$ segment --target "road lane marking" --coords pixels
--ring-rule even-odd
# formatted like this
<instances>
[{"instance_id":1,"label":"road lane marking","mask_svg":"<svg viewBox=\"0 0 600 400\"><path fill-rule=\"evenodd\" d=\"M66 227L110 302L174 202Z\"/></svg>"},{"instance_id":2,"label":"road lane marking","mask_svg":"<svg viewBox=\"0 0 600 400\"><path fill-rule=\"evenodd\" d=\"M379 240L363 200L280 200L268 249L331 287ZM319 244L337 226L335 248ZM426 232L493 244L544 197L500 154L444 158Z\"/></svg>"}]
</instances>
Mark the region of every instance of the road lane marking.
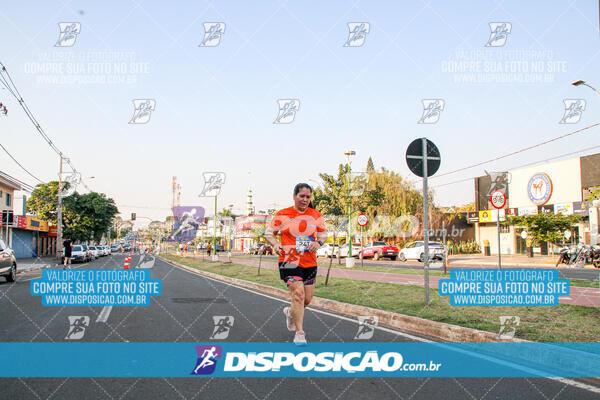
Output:
<instances>
[{"instance_id":1,"label":"road lane marking","mask_svg":"<svg viewBox=\"0 0 600 400\"><path fill-rule=\"evenodd\" d=\"M106 323L109 316L111 312L113 307L111 306L104 306L102 310L98 316L96 320L96 322L101 322Z\"/></svg>"}]
</instances>

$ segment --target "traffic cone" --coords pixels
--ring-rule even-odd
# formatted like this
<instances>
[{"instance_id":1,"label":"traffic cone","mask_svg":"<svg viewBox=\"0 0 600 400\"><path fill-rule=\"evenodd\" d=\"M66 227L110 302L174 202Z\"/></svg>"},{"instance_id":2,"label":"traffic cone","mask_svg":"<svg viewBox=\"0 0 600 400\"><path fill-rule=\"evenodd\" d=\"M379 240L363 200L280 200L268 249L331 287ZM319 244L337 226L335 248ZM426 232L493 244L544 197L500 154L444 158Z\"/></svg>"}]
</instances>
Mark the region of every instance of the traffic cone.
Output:
<instances>
[{"instance_id":1,"label":"traffic cone","mask_svg":"<svg viewBox=\"0 0 600 400\"><path fill-rule=\"evenodd\" d=\"M129 261L126 260L124 264L124 269L127 270L129 269Z\"/></svg>"}]
</instances>

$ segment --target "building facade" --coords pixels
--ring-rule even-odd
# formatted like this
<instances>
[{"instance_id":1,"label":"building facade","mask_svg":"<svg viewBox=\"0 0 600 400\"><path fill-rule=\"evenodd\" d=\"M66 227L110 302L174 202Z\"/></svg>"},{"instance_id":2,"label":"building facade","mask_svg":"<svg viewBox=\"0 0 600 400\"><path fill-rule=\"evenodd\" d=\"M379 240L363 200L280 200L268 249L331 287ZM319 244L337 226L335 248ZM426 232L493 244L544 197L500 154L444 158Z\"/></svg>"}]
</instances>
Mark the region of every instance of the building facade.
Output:
<instances>
[{"instance_id":1,"label":"building facade","mask_svg":"<svg viewBox=\"0 0 600 400\"><path fill-rule=\"evenodd\" d=\"M571 238L564 241L574 243L597 244L600 238L598 227L598 201L593 202L592 195L596 190L600 190L600 154L593 155L534 165L484 177L475 178L475 192L478 217L475 223L475 237L482 249L487 240L492 254L497 254L498 245L497 218L503 221L508 216L515 215L519 216L542 213L549 213L570 215L577 214L581 216L580 222L576 225ZM522 237L523 227L501 225L500 240L502 254L523 254L527 252L526 239ZM491 206L490 197L492 190L500 189L507 195L507 201L503 209L497 211ZM535 253L547 254L552 251L552 244L543 243L534 248Z\"/></svg>"}]
</instances>

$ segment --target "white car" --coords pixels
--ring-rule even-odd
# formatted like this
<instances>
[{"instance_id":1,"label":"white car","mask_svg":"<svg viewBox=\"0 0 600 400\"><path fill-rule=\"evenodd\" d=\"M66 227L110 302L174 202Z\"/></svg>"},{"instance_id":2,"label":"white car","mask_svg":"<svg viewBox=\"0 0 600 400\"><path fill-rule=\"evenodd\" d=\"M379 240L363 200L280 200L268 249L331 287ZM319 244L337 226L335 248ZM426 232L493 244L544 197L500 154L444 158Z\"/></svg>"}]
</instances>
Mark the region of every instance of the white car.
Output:
<instances>
[{"instance_id":1,"label":"white car","mask_svg":"<svg viewBox=\"0 0 600 400\"><path fill-rule=\"evenodd\" d=\"M333 257L337 256L339 249L339 245L335 244L324 243L317 251L316 254L317 257Z\"/></svg>"},{"instance_id":2,"label":"white car","mask_svg":"<svg viewBox=\"0 0 600 400\"><path fill-rule=\"evenodd\" d=\"M359 257L361 252L361 245L356 243L352 245L352 257ZM348 257L349 253L349 245L346 243L340 247L340 257Z\"/></svg>"},{"instance_id":3,"label":"white car","mask_svg":"<svg viewBox=\"0 0 600 400\"><path fill-rule=\"evenodd\" d=\"M72 248L71 254L72 254L71 258L72 262L85 262L89 261L89 257L87 252L85 248L81 245L73 245Z\"/></svg>"},{"instance_id":4,"label":"white car","mask_svg":"<svg viewBox=\"0 0 600 400\"><path fill-rule=\"evenodd\" d=\"M91 251L94 258L95 259L97 259L99 256L99 251L96 246L89 246L89 250Z\"/></svg>"},{"instance_id":5,"label":"white car","mask_svg":"<svg viewBox=\"0 0 600 400\"><path fill-rule=\"evenodd\" d=\"M398 256L401 261L405 261L409 259L415 259L421 262L424 262L424 241L417 241L411 243L404 248L400 251ZM429 258L443 260L446 256L446 250L443 244L438 242L429 242Z\"/></svg>"}]
</instances>

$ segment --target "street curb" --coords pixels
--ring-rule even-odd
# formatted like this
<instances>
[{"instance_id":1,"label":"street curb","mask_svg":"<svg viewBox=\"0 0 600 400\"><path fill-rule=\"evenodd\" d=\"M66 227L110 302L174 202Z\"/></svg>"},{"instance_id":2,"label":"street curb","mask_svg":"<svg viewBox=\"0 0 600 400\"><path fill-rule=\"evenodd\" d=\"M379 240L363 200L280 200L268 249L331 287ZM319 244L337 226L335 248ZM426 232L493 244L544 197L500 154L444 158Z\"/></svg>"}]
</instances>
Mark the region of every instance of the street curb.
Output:
<instances>
[{"instance_id":1,"label":"street curb","mask_svg":"<svg viewBox=\"0 0 600 400\"><path fill-rule=\"evenodd\" d=\"M490 332L443 323L364 306L351 304L313 296L311 306L332 312L355 318L359 316L378 316L380 325L404 331L413 334L450 342L498 342L498 335ZM270 286L216 274L186 266L174 261L159 257L164 261L191 272L246 288L251 289L277 297L289 300L290 296L288 291ZM509 340L504 340L501 342L528 342L517 338Z\"/></svg>"}]
</instances>

